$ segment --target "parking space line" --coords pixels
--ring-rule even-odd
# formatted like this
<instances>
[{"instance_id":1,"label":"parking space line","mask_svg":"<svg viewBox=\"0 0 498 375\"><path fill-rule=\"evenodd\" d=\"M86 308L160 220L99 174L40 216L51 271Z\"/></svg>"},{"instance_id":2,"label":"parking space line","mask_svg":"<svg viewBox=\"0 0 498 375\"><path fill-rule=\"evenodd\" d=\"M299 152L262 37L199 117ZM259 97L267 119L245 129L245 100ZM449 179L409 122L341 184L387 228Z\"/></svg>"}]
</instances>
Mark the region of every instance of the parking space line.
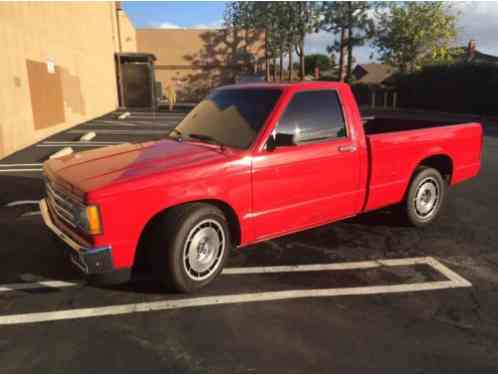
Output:
<instances>
[{"instance_id":1,"label":"parking space line","mask_svg":"<svg viewBox=\"0 0 498 375\"><path fill-rule=\"evenodd\" d=\"M20 201L15 201L7 203L5 206L8 207L13 207L21 205L32 205L36 204L37 205L39 204L39 200L18 200Z\"/></svg>"},{"instance_id":2,"label":"parking space line","mask_svg":"<svg viewBox=\"0 0 498 375\"><path fill-rule=\"evenodd\" d=\"M81 142L79 143L74 143L54 144L40 144L35 146L38 147L53 147L51 148L58 147L66 146L79 147L99 147L115 145L126 143L124 142L102 143L97 144L86 142Z\"/></svg>"},{"instance_id":3,"label":"parking space line","mask_svg":"<svg viewBox=\"0 0 498 375\"><path fill-rule=\"evenodd\" d=\"M43 144L58 145L70 145L89 144L118 144L123 142L113 141L47 141L42 143Z\"/></svg>"},{"instance_id":4,"label":"parking space line","mask_svg":"<svg viewBox=\"0 0 498 375\"><path fill-rule=\"evenodd\" d=\"M0 164L0 168L18 167L27 167L36 166L40 166L43 164L41 163L19 163L21 164L15 163L11 163L13 164Z\"/></svg>"},{"instance_id":5,"label":"parking space line","mask_svg":"<svg viewBox=\"0 0 498 375\"><path fill-rule=\"evenodd\" d=\"M0 169L0 173L10 173L27 172L39 172L44 170L41 168L27 168L25 169Z\"/></svg>"},{"instance_id":6,"label":"parking space line","mask_svg":"<svg viewBox=\"0 0 498 375\"><path fill-rule=\"evenodd\" d=\"M59 288L72 287L82 285L81 283L69 282L54 280L42 280L44 281L39 281L31 283L15 283L0 285L0 292L9 292L23 290L28 290L46 288Z\"/></svg>"},{"instance_id":7,"label":"parking space line","mask_svg":"<svg viewBox=\"0 0 498 375\"><path fill-rule=\"evenodd\" d=\"M340 288L293 290L236 294L189 298L97 307L64 310L59 311L17 314L0 316L0 325L24 324L96 317L121 315L142 312L161 311L184 308L255 302L331 297L404 293L467 287L471 287L471 283L455 273L432 257L382 260L336 264L334 269L354 269L399 266L421 264L427 264L443 274L449 280L404 284ZM295 272L296 266L279 266L275 267L255 267L253 272L249 272L250 268L228 268L224 274L258 273ZM312 271L332 269L331 264L324 264L320 270L318 265L297 266L300 272L307 268ZM34 284L49 283L54 283L54 281L44 281ZM58 282L65 284L73 284L65 282Z\"/></svg>"},{"instance_id":8,"label":"parking space line","mask_svg":"<svg viewBox=\"0 0 498 375\"><path fill-rule=\"evenodd\" d=\"M96 129L92 131L94 131L98 134L114 134L123 135L134 134L132 135L139 134L166 134L169 132L167 129L163 130L139 130L141 129L134 130L130 130L108 129ZM72 130L67 132L69 134L83 134L87 132L87 130Z\"/></svg>"},{"instance_id":9,"label":"parking space line","mask_svg":"<svg viewBox=\"0 0 498 375\"><path fill-rule=\"evenodd\" d=\"M381 260L353 262L322 264L299 265L285 266L272 266L254 267L232 268L228 268L223 271L223 274L247 274L270 273L297 272L327 271L340 270L363 269L376 268L384 266L390 267L397 266L407 266L419 264L428 264L431 262L440 263L431 257L417 257L415 258L391 259Z\"/></svg>"},{"instance_id":10,"label":"parking space line","mask_svg":"<svg viewBox=\"0 0 498 375\"><path fill-rule=\"evenodd\" d=\"M438 282L429 282L400 285L342 288L298 290L239 294L181 299L108 306L65 310L59 311L0 316L0 325L7 325L35 323L94 317L111 316L143 312L160 311L193 307L213 306L218 305L257 302L324 297L402 293L453 288L458 288L463 286L451 281L442 281Z\"/></svg>"}]
</instances>

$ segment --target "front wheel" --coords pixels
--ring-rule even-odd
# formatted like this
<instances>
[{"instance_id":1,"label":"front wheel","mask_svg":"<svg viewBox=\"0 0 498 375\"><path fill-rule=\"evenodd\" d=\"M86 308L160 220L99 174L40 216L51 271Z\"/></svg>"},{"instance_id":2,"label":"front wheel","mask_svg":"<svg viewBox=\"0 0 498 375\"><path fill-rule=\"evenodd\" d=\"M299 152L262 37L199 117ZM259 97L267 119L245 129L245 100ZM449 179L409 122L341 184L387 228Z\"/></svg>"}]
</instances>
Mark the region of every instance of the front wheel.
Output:
<instances>
[{"instance_id":1,"label":"front wheel","mask_svg":"<svg viewBox=\"0 0 498 375\"><path fill-rule=\"evenodd\" d=\"M416 171L409 188L406 199L402 207L403 213L409 224L419 227L425 226L430 224L438 218L442 211L446 202L447 184L440 174L436 169L428 167L419 167Z\"/></svg>"},{"instance_id":2,"label":"front wheel","mask_svg":"<svg viewBox=\"0 0 498 375\"><path fill-rule=\"evenodd\" d=\"M228 256L231 246L231 240L227 222L223 212L214 206L202 203L193 203L173 208L171 212L167 213L156 227L155 243L153 247L153 266L156 276L171 289L182 292L191 292L201 288L212 282L222 270Z\"/></svg>"}]
</instances>

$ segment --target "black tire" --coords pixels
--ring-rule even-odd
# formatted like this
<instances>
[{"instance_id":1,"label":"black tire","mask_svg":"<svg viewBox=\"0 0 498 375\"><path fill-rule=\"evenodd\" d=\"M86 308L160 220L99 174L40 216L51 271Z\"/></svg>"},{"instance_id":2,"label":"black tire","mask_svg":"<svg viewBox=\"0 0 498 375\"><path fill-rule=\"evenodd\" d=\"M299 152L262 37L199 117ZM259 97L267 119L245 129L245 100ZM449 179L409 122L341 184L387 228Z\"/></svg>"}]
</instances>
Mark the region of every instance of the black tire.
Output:
<instances>
[{"instance_id":1,"label":"black tire","mask_svg":"<svg viewBox=\"0 0 498 375\"><path fill-rule=\"evenodd\" d=\"M152 268L157 279L161 281L168 289L180 292L193 292L210 284L221 272L227 259L232 246L228 223L222 211L215 206L203 203L192 203L172 208L162 217L158 221L152 230L151 252ZM201 265L200 258L205 253L209 255L214 254L210 259L214 262L208 269L200 273ZM197 243L197 257L193 255L193 248ZM191 258L198 267L196 272L195 266L190 264ZM223 246L217 243L216 238L220 242L224 241ZM188 254L188 259L184 256Z\"/></svg>"},{"instance_id":2,"label":"black tire","mask_svg":"<svg viewBox=\"0 0 498 375\"><path fill-rule=\"evenodd\" d=\"M437 220L445 207L447 194L447 183L436 169L423 166L416 169L410 184L405 201L400 205L403 217L408 224L418 227L422 227L430 224Z\"/></svg>"}]
</instances>

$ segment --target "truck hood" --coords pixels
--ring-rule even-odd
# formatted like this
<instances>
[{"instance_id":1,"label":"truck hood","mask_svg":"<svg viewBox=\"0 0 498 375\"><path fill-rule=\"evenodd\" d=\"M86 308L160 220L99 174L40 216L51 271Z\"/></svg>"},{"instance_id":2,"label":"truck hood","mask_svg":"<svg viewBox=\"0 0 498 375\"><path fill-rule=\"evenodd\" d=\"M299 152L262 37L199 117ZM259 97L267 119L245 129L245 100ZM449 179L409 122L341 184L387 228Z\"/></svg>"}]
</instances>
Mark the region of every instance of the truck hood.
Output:
<instances>
[{"instance_id":1,"label":"truck hood","mask_svg":"<svg viewBox=\"0 0 498 375\"><path fill-rule=\"evenodd\" d=\"M64 157L47 160L44 165L45 173L51 178L57 180L62 184L67 185L76 192L84 193L104 187L110 184L118 183L152 174L164 172L175 169L220 161L226 159L226 151L222 151L217 147L192 143L169 140L133 144L129 143L115 146L105 147L88 151L76 153Z\"/></svg>"}]
</instances>

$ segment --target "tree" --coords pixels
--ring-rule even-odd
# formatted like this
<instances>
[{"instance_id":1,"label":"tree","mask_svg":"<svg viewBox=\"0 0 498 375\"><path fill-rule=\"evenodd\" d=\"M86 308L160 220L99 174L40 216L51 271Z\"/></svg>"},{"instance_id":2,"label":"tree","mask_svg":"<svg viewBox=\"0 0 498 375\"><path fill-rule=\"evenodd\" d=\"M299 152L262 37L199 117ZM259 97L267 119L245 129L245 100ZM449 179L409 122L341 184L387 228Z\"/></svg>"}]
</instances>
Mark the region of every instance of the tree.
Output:
<instances>
[{"instance_id":1,"label":"tree","mask_svg":"<svg viewBox=\"0 0 498 375\"><path fill-rule=\"evenodd\" d=\"M283 63L285 54L290 52L294 46L294 41L293 37L295 33L294 12L292 2L283 2L243 1L241 2L232 2L227 4L225 10L225 23L228 27L232 27L242 29L246 31L255 30L262 30L265 34L265 50L266 72L266 79L270 80L270 61L272 61L273 69L273 78L276 79L277 64L276 60L279 59L280 75L281 80L283 77Z\"/></svg>"},{"instance_id":2,"label":"tree","mask_svg":"<svg viewBox=\"0 0 498 375\"><path fill-rule=\"evenodd\" d=\"M321 72L326 71L332 68L331 60L327 55L323 54L312 54L310 55L306 55L304 61L305 59L305 71L306 75L313 75L317 67Z\"/></svg>"},{"instance_id":3,"label":"tree","mask_svg":"<svg viewBox=\"0 0 498 375\"><path fill-rule=\"evenodd\" d=\"M308 1L299 1L290 3L294 8L293 20L295 32L295 39L294 41L295 51L299 58L300 74L300 79L304 81L305 71L305 54L304 52L305 36L315 30L318 26L320 15L320 8L318 7L316 2Z\"/></svg>"},{"instance_id":4,"label":"tree","mask_svg":"<svg viewBox=\"0 0 498 375\"><path fill-rule=\"evenodd\" d=\"M401 4L393 3L389 5L388 10L379 15L379 29L373 43L375 51L383 62L398 68L401 72L410 72L418 69L424 65L433 63L448 62L451 58L451 47L457 35L456 22L457 14L451 14L451 8L443 2L409 2Z\"/></svg>"},{"instance_id":5,"label":"tree","mask_svg":"<svg viewBox=\"0 0 498 375\"><path fill-rule=\"evenodd\" d=\"M368 40L372 38L375 30L372 15L372 10L379 5L373 2L349 1L343 2L324 2L321 8L321 17L320 28L326 31L333 32L341 36L331 45L326 48L329 53L335 52L339 52L339 81L350 81L353 61L353 51L354 47L363 45Z\"/></svg>"}]
</instances>

